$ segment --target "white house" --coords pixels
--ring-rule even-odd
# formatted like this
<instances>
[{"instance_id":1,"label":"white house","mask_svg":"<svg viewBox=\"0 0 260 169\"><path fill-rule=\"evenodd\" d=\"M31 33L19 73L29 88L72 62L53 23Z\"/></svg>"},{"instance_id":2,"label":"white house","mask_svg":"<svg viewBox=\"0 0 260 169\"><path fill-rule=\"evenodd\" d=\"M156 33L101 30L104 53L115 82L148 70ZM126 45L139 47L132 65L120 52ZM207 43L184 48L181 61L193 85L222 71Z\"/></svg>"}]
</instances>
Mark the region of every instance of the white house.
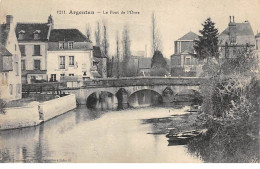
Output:
<instances>
[{"instance_id":1,"label":"white house","mask_svg":"<svg viewBox=\"0 0 260 169\"><path fill-rule=\"evenodd\" d=\"M61 81L70 81L74 88L78 86L77 82L92 78L93 78L92 69L93 71L93 48L92 44L86 36L81 33L78 29L52 29L50 35L48 44L47 59L47 71L48 81L52 82Z\"/></svg>"}]
</instances>

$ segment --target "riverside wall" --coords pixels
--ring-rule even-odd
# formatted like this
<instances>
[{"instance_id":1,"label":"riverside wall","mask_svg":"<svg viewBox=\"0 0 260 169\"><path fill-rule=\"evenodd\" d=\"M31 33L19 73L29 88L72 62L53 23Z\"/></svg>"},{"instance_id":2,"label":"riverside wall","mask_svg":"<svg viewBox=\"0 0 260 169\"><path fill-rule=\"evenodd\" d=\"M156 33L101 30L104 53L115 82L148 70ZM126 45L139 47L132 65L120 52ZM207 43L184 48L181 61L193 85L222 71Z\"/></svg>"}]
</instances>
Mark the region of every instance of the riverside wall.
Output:
<instances>
[{"instance_id":1,"label":"riverside wall","mask_svg":"<svg viewBox=\"0 0 260 169\"><path fill-rule=\"evenodd\" d=\"M17 107L5 108L5 112L4 114L0 114L0 130L15 129L19 128L35 126L38 125L43 122L65 113L76 108L76 97L73 93L69 95L65 96L48 101L47 101L40 103L35 103L32 105L21 107Z\"/></svg>"}]
</instances>

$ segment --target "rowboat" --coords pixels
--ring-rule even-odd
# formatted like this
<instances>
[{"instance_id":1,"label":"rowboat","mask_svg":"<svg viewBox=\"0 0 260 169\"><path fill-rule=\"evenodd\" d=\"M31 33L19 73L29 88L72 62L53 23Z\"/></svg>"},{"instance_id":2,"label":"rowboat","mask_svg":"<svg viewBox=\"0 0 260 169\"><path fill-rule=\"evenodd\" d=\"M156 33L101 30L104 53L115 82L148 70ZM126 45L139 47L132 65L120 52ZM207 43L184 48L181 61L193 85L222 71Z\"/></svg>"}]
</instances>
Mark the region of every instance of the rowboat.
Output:
<instances>
[{"instance_id":1,"label":"rowboat","mask_svg":"<svg viewBox=\"0 0 260 169\"><path fill-rule=\"evenodd\" d=\"M186 144L191 140L196 137L200 136L203 132L202 130L192 130L190 131L186 131L174 134L172 134L170 133L165 136L170 139L168 139L169 145L182 145Z\"/></svg>"}]
</instances>

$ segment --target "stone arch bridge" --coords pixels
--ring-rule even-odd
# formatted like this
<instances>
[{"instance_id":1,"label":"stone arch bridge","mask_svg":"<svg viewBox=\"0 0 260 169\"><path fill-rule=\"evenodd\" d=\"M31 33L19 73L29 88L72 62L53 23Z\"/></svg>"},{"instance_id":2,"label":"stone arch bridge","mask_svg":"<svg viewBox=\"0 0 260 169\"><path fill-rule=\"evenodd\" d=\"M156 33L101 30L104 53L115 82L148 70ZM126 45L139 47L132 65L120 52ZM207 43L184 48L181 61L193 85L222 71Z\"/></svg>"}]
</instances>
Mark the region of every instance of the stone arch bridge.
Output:
<instances>
[{"instance_id":1,"label":"stone arch bridge","mask_svg":"<svg viewBox=\"0 0 260 169\"><path fill-rule=\"evenodd\" d=\"M199 92L199 88L200 84L203 80L203 78L189 77L166 77L168 78L160 77L142 77L138 78L120 78L98 79L89 81L85 81L83 86L79 88L68 88L63 90L63 92L68 93L72 93L76 94L78 104L86 104L89 96L94 93L108 92L117 97L118 101L119 102L127 104L128 102L128 98L133 94L139 91L146 90L150 90L155 92L162 96L165 102L168 98L172 97L181 92L185 90L191 90Z\"/></svg>"}]
</instances>

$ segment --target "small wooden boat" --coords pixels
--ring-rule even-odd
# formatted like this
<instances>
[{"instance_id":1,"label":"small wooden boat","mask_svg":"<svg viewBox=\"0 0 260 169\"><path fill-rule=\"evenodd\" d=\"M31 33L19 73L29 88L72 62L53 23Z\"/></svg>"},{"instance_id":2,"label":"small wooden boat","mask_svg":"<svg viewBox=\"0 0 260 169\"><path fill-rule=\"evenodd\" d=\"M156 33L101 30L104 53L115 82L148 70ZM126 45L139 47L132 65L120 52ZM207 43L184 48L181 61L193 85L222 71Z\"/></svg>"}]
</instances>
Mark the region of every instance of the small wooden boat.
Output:
<instances>
[{"instance_id":1,"label":"small wooden boat","mask_svg":"<svg viewBox=\"0 0 260 169\"><path fill-rule=\"evenodd\" d=\"M199 136L203 133L203 131L195 130L190 130L192 131L187 131L174 134L172 134L170 133L165 136L170 139L168 139L169 145L181 145L186 144L192 139Z\"/></svg>"}]
</instances>

